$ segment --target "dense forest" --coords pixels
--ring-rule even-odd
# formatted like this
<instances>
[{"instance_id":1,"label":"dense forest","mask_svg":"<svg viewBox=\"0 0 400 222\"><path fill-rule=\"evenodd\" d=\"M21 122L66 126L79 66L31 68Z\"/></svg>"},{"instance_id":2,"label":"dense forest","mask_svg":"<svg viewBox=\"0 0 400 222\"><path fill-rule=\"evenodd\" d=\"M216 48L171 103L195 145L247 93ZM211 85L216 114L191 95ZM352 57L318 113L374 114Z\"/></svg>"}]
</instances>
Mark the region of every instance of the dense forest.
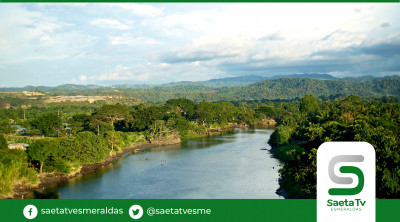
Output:
<instances>
[{"instance_id":1,"label":"dense forest","mask_svg":"<svg viewBox=\"0 0 400 222\"><path fill-rule=\"evenodd\" d=\"M274 147L273 152L276 157L285 162L284 166L280 171L282 179L281 187L289 192L289 198L316 198L316 155L318 147L323 143L329 141L367 141L376 149L376 190L377 198L400 198L400 155L399 151L400 121L400 103L387 103L379 101L363 100L357 96L351 95L343 100L335 101L318 102L314 96L310 94L303 97L298 105L298 110L290 115L286 115L281 119L281 123L270 137L269 143Z\"/></svg>"},{"instance_id":2,"label":"dense forest","mask_svg":"<svg viewBox=\"0 0 400 222\"><path fill-rule=\"evenodd\" d=\"M232 100L249 100L272 99L284 99L301 98L307 94L313 94L317 97L338 94L344 94L348 95L355 94L364 97L375 97L393 95L400 96L400 78L393 78L368 82L353 82L347 81L325 80L308 79L288 78L282 78L275 80L266 80L243 87L225 88L221 88L218 93L220 95L224 95L228 97Z\"/></svg>"}]
</instances>

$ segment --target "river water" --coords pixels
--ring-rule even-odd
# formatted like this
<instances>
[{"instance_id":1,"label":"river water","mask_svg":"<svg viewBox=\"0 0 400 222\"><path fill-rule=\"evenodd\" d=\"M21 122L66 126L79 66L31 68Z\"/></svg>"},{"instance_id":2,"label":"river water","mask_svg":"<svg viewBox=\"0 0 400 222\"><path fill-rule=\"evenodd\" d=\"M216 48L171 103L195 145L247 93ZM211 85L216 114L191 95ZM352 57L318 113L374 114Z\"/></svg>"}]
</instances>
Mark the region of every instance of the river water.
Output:
<instances>
[{"instance_id":1,"label":"river water","mask_svg":"<svg viewBox=\"0 0 400 222\"><path fill-rule=\"evenodd\" d=\"M277 159L272 158L267 150L260 149L271 149L267 142L273 130L259 127L258 128L236 129L227 134L187 140L178 145L163 146L147 149L137 154L129 154L95 173L77 176L66 183L54 188L59 193L61 198L74 199L200 199L255 199L262 198L269 199L282 198L275 193L279 186L277 180L279 176L278 171L280 163Z\"/></svg>"}]
</instances>

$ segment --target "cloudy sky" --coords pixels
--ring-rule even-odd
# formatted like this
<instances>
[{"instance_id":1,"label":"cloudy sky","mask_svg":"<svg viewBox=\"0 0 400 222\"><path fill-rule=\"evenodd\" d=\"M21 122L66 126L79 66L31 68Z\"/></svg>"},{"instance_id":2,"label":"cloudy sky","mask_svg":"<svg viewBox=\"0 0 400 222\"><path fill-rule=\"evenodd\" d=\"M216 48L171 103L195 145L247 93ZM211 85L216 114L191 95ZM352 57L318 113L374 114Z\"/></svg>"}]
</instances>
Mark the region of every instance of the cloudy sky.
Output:
<instances>
[{"instance_id":1,"label":"cloudy sky","mask_svg":"<svg viewBox=\"0 0 400 222\"><path fill-rule=\"evenodd\" d=\"M400 74L400 4L329 4L325 3L283 4L270 3L260 4L183 4L179 3L161 4L114 3L110 4L10 4L0 3L0 87L35 85L55 86L67 83L107 85L122 84L157 84L175 81L196 81L235 76L253 75L270 76L281 74L306 73L328 73L338 77L368 75L380 76Z\"/></svg>"}]
</instances>

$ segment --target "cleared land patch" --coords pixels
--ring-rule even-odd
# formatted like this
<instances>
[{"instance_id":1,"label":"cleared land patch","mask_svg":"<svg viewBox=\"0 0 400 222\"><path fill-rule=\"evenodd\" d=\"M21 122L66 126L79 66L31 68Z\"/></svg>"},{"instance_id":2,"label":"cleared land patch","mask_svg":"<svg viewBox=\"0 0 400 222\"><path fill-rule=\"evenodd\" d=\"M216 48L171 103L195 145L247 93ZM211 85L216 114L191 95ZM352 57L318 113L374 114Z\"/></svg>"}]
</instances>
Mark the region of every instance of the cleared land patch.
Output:
<instances>
[{"instance_id":1,"label":"cleared land patch","mask_svg":"<svg viewBox=\"0 0 400 222\"><path fill-rule=\"evenodd\" d=\"M100 100L104 100L104 98L99 96L59 96L55 97L50 97L44 102L49 103L53 103L67 101L89 101L87 102L92 103L95 101Z\"/></svg>"}]
</instances>

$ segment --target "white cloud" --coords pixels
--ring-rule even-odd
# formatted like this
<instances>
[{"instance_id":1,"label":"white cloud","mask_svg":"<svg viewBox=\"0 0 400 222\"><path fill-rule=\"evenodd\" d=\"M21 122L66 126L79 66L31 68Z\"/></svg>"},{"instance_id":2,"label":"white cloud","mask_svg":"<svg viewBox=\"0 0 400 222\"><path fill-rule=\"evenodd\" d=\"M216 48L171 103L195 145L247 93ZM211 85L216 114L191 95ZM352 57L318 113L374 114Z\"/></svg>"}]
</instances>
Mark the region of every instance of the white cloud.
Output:
<instances>
[{"instance_id":1,"label":"white cloud","mask_svg":"<svg viewBox=\"0 0 400 222\"><path fill-rule=\"evenodd\" d=\"M105 71L98 75L94 75L88 78L88 80L94 83L100 84L104 83L113 84L112 82L117 82L127 84L141 84L150 80L159 83L166 83L174 81L198 81L206 79L222 77L226 75L215 67L204 67L193 64L178 64L156 63L148 63L146 64L140 64L129 67L123 66L122 64L115 67L114 69Z\"/></svg>"},{"instance_id":2,"label":"white cloud","mask_svg":"<svg viewBox=\"0 0 400 222\"><path fill-rule=\"evenodd\" d=\"M143 37L139 35L135 35L126 33L121 36L112 36L110 37L112 46L113 45L127 45L131 46L144 45L142 44L147 45L162 44L162 43L151 38Z\"/></svg>"},{"instance_id":3,"label":"white cloud","mask_svg":"<svg viewBox=\"0 0 400 222\"><path fill-rule=\"evenodd\" d=\"M103 74L96 76L91 76L89 79L93 81L113 81L128 80L145 81L149 79L149 74L145 72L141 73L138 73L138 72L123 66L124 65L119 65L113 70L104 72Z\"/></svg>"},{"instance_id":4,"label":"white cloud","mask_svg":"<svg viewBox=\"0 0 400 222\"><path fill-rule=\"evenodd\" d=\"M85 34L81 31L59 32L65 27L72 27L74 24L63 22L54 17L50 17L40 12L34 11L30 11L16 4L4 4L4 7L0 8L0 40L0 63L18 63L34 59L41 60L51 60L65 58L75 54L89 46L97 37Z\"/></svg>"},{"instance_id":5,"label":"white cloud","mask_svg":"<svg viewBox=\"0 0 400 222\"><path fill-rule=\"evenodd\" d=\"M140 16L150 17L154 17L162 14L164 8L157 8L153 6L147 4L127 3L105 3L104 6L111 7L116 7L125 9L130 11L134 14Z\"/></svg>"},{"instance_id":6,"label":"white cloud","mask_svg":"<svg viewBox=\"0 0 400 222\"><path fill-rule=\"evenodd\" d=\"M86 75L80 75L79 74L78 79L74 78L70 81L65 82L67 83L80 84L88 84L88 83L87 79L88 80ZM66 73L62 71L60 71L63 73Z\"/></svg>"},{"instance_id":7,"label":"white cloud","mask_svg":"<svg viewBox=\"0 0 400 222\"><path fill-rule=\"evenodd\" d=\"M160 18L156 20L149 21L145 21L144 23L155 27L162 30L165 35L185 35L187 30L194 31L205 31L212 27L212 23L216 21L219 17L219 13L213 9L211 10L204 10L200 11L181 14L175 14Z\"/></svg>"},{"instance_id":8,"label":"white cloud","mask_svg":"<svg viewBox=\"0 0 400 222\"><path fill-rule=\"evenodd\" d=\"M84 75L80 75L79 77L79 81L85 82L87 78L88 77Z\"/></svg>"},{"instance_id":9,"label":"white cloud","mask_svg":"<svg viewBox=\"0 0 400 222\"><path fill-rule=\"evenodd\" d=\"M279 3L191 4L158 4L112 3L110 4L61 4L37 6L29 4L3 4L0 8L0 65L7 66L7 70L0 67L3 73L8 72L11 80L14 73L27 73L34 69L42 81L55 82L75 78L75 82L100 82L133 80L144 83L196 80L238 75L266 75L307 72L312 72L316 69L341 75L355 73L378 74L398 71L400 39L399 24L400 19L399 4L338 4L320 3L283 4ZM46 78L51 72L59 74L62 80ZM74 77L61 74L58 70L65 70ZM85 73L85 78L73 73ZM61 67L55 72L54 65ZM116 66L122 63L126 66ZM47 65L51 61L51 67Z\"/></svg>"},{"instance_id":10,"label":"white cloud","mask_svg":"<svg viewBox=\"0 0 400 222\"><path fill-rule=\"evenodd\" d=\"M360 33L348 31L337 31L328 35L321 40L311 42L311 45L314 51L323 50L340 50L344 48L360 46L363 42L369 39L367 35L363 33Z\"/></svg>"},{"instance_id":11,"label":"white cloud","mask_svg":"<svg viewBox=\"0 0 400 222\"><path fill-rule=\"evenodd\" d=\"M250 49L254 48L256 39L249 36L242 35L240 36L232 36L229 38L213 38L209 36L202 36L198 38L193 40L193 42L182 47L175 48L162 52L158 55L154 55L163 61L170 62L174 63L183 61L190 62L203 61L207 60L220 59L231 57L241 57L247 54Z\"/></svg>"},{"instance_id":12,"label":"white cloud","mask_svg":"<svg viewBox=\"0 0 400 222\"><path fill-rule=\"evenodd\" d=\"M91 25L95 25L100 27L103 28L120 29L124 30L128 29L132 28L131 27L121 23L117 20L113 19L104 19L98 18L91 21L90 22Z\"/></svg>"}]
</instances>

